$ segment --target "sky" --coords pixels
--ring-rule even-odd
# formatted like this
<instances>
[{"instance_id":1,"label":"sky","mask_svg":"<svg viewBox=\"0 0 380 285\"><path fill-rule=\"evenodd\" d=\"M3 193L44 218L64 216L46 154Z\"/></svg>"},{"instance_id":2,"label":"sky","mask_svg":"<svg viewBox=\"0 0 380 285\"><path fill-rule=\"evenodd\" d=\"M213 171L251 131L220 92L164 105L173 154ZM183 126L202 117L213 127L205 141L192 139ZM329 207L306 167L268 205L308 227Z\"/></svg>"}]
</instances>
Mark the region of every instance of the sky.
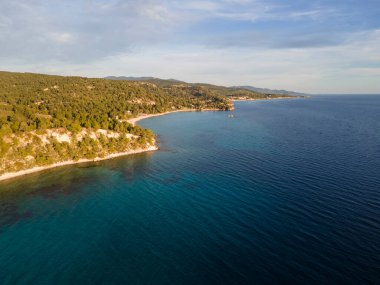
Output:
<instances>
[{"instance_id":1,"label":"sky","mask_svg":"<svg viewBox=\"0 0 380 285\"><path fill-rule=\"evenodd\" d=\"M311 93L380 93L380 0L374 0L212 0L206 1L132 0L0 0L0 70L95 77L113 76L152 76L162 78L173 78L190 82L204 82L228 86L237 85L246 85Z\"/></svg>"}]
</instances>

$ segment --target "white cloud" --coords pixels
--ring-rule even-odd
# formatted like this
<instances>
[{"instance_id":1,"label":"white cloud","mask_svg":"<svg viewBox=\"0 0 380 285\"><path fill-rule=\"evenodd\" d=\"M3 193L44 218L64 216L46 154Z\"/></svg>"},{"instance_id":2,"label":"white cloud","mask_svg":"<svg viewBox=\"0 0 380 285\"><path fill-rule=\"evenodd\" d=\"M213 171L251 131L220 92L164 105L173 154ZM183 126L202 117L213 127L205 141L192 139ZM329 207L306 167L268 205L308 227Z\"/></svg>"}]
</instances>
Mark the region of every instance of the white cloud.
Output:
<instances>
[{"instance_id":1,"label":"white cloud","mask_svg":"<svg viewBox=\"0 0 380 285\"><path fill-rule=\"evenodd\" d=\"M296 19L309 18L313 20L317 20L328 17L336 16L337 12L336 11L332 9L326 8L325 9L321 8L322 9L310 10L302 11L298 11L291 13L288 14L290 15L284 16L289 18Z\"/></svg>"},{"instance_id":2,"label":"white cloud","mask_svg":"<svg viewBox=\"0 0 380 285\"><path fill-rule=\"evenodd\" d=\"M50 34L50 38L56 42L61 43L72 43L74 39L74 36L72 34L63 32L64 33L52 33Z\"/></svg>"},{"instance_id":3,"label":"white cloud","mask_svg":"<svg viewBox=\"0 0 380 285\"><path fill-rule=\"evenodd\" d=\"M182 10L189 10L187 9L194 10L199 10L208 12L212 12L220 10L221 8L222 7L220 1L219 3L210 1L186 1L186 2L179 5L178 7L181 7Z\"/></svg>"}]
</instances>

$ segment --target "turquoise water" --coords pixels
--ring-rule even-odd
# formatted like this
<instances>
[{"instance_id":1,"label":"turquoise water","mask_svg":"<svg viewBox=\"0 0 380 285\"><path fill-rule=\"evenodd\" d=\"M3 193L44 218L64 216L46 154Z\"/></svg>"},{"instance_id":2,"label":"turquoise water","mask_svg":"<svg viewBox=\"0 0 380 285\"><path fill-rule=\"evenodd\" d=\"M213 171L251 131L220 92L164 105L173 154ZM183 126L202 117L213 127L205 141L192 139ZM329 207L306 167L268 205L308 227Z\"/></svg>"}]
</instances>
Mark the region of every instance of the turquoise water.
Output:
<instances>
[{"instance_id":1,"label":"turquoise water","mask_svg":"<svg viewBox=\"0 0 380 285\"><path fill-rule=\"evenodd\" d=\"M380 96L318 96L310 99L252 102L238 102L232 119L224 112L177 113L142 121L141 125L152 129L158 134L161 150L153 153L140 154L98 163L65 167L0 184L0 284L380 284Z\"/></svg>"}]
</instances>

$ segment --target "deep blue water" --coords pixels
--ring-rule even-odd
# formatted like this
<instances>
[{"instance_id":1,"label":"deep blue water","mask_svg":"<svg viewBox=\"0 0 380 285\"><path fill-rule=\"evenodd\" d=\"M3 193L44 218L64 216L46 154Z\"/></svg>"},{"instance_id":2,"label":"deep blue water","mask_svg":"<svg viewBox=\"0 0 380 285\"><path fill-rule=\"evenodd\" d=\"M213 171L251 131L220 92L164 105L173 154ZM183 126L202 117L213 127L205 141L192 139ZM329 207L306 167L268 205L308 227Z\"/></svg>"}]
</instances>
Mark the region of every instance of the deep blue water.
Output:
<instances>
[{"instance_id":1,"label":"deep blue water","mask_svg":"<svg viewBox=\"0 0 380 285\"><path fill-rule=\"evenodd\" d=\"M250 102L238 102L232 119L224 112L177 113L141 121L142 126L152 128L159 136L161 151L92 164L65 167L0 184L0 284L380 284L380 96L318 96L308 99Z\"/></svg>"}]
</instances>

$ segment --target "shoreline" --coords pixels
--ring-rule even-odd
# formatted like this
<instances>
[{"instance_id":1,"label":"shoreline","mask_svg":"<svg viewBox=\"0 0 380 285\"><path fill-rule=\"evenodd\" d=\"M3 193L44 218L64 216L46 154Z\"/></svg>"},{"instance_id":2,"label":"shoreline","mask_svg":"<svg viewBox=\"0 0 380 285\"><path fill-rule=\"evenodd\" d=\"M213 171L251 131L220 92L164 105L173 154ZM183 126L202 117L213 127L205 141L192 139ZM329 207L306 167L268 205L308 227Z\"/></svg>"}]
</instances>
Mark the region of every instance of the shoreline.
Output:
<instances>
[{"instance_id":1,"label":"shoreline","mask_svg":"<svg viewBox=\"0 0 380 285\"><path fill-rule=\"evenodd\" d=\"M97 157L93 159L80 159L77 161L72 160L55 163L50 165L42 166L38 166L28 169L15 172L11 172L5 173L0 175L0 182L10 179L34 173L63 166L78 164L82 163L95 162L112 159L118 157L147 152L154 151L158 150L158 147L155 145L149 147L145 149L139 149L122 152L118 153L110 154L102 158Z\"/></svg>"},{"instance_id":2,"label":"shoreline","mask_svg":"<svg viewBox=\"0 0 380 285\"><path fill-rule=\"evenodd\" d=\"M268 98L252 99L231 99L233 102L238 101L236 102L243 101L261 101L274 100L278 100L295 99L299 99L306 98L308 97L304 97L298 96L300 97L291 96L293 97L284 97L272 98Z\"/></svg>"},{"instance_id":3,"label":"shoreline","mask_svg":"<svg viewBox=\"0 0 380 285\"><path fill-rule=\"evenodd\" d=\"M202 110L194 109L178 109L180 110L167 111L167 112L152 114L143 114L136 117L125 120L132 125L136 125L136 123L144 119L165 115L173 113L182 112L194 112L213 111L221 111L223 110L215 109L200 109Z\"/></svg>"}]
</instances>

